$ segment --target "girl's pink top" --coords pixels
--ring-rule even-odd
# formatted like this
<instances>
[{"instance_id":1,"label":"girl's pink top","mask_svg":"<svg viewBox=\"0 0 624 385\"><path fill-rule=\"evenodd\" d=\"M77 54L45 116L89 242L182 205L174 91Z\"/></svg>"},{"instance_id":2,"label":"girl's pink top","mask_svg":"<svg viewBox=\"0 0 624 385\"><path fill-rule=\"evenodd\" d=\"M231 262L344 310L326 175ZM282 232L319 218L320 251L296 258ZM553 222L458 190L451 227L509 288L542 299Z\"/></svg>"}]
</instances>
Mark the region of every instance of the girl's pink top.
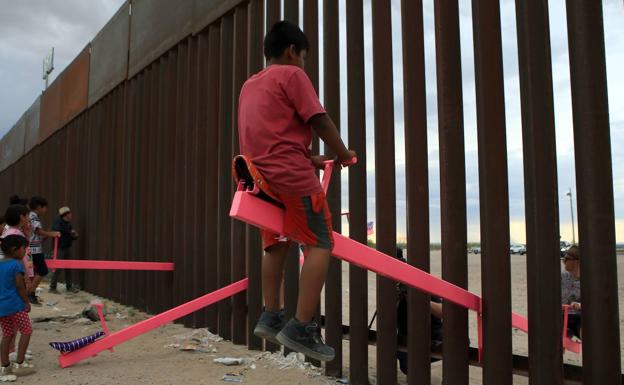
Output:
<instances>
[{"instance_id":1,"label":"girl's pink top","mask_svg":"<svg viewBox=\"0 0 624 385\"><path fill-rule=\"evenodd\" d=\"M23 258L23 262L25 270L30 278L34 277L34 271L33 266L29 259L30 252L29 247L26 247L26 253ZM10 235L18 235L22 236L26 238L23 232L19 228L6 226L2 233L2 238Z\"/></svg>"}]
</instances>

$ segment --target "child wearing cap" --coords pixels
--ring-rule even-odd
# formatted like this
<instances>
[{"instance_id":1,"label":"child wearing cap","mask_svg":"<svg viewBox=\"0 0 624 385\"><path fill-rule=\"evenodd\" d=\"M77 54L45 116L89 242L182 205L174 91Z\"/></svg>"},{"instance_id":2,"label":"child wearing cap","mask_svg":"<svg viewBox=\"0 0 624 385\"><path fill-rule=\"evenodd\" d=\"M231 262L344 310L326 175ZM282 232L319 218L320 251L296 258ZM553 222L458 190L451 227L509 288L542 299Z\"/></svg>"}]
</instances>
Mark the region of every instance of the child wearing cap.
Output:
<instances>
[{"instance_id":1,"label":"child wearing cap","mask_svg":"<svg viewBox=\"0 0 624 385\"><path fill-rule=\"evenodd\" d=\"M308 253L301 271L296 316L287 323L281 310L280 291L286 257L289 247L278 234L263 231L262 236L265 253L262 263L262 283L265 308L253 332L258 336L273 341L318 360L329 361L334 360L334 349L325 344L320 334L320 328L313 318L316 311L327 272L331 250L333 246L331 216L321 185L315 171L323 166L324 157L311 156L310 150L313 130L322 139L344 165L349 164L356 154L346 148L335 125L322 106L311 82L303 69L308 47L308 39L298 26L286 21L275 23L264 39L264 53L269 66L246 81L241 91L238 115L240 151L267 181L272 192L285 206L284 230L307 247Z\"/></svg>"},{"instance_id":2,"label":"child wearing cap","mask_svg":"<svg viewBox=\"0 0 624 385\"><path fill-rule=\"evenodd\" d=\"M57 258L64 260L72 259L71 253L71 249L73 241L78 238L78 233L73 228L71 222L73 218L72 213L69 207L65 206L60 208L58 212L59 214L53 225L52 229L59 232L61 235L59 239L58 252ZM65 276L66 288L68 292L77 292L78 290L73 284L71 278L71 269L63 269ZM56 269L52 275L50 286L50 293L58 293L57 284L61 269Z\"/></svg>"}]
</instances>

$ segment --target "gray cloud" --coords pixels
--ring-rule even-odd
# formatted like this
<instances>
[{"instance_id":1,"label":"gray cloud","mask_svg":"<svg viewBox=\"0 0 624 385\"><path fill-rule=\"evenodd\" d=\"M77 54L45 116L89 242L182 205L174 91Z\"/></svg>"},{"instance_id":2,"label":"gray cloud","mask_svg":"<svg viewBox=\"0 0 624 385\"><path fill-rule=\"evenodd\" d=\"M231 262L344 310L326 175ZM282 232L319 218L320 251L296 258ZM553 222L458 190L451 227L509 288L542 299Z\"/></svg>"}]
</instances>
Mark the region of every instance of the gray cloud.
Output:
<instances>
[{"instance_id":1,"label":"gray cloud","mask_svg":"<svg viewBox=\"0 0 624 385\"><path fill-rule=\"evenodd\" d=\"M3 89L0 93L0 136L10 129L21 115L42 91L44 84L42 78L42 60L51 48L55 46L55 68L51 80L56 77L92 38L121 5L124 0L101 0L83 1L79 0L43 1L24 0L4 3L0 15L0 84L3 84Z\"/></svg>"}]
</instances>

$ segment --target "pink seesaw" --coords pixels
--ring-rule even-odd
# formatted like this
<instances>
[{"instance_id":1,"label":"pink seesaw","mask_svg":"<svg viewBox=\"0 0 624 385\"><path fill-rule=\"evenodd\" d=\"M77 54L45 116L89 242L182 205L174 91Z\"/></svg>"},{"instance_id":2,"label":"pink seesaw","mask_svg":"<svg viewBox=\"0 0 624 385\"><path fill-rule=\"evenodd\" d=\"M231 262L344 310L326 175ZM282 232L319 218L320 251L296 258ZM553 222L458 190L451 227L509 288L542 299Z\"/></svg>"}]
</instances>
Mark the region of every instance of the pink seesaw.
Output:
<instances>
[{"instance_id":1,"label":"pink seesaw","mask_svg":"<svg viewBox=\"0 0 624 385\"><path fill-rule=\"evenodd\" d=\"M157 328L217 302L223 299L230 297L247 289L248 285L248 279L246 278L237 282L181 305L108 335L92 343L77 350L59 356L59 363L62 368L66 368L90 357L92 357L103 351L123 343Z\"/></svg>"},{"instance_id":2,"label":"pink seesaw","mask_svg":"<svg viewBox=\"0 0 624 385\"><path fill-rule=\"evenodd\" d=\"M410 286L426 293L437 296L458 305L476 312L478 324L478 335L479 361L481 356L482 346L482 301L480 297L462 288L443 280L413 266L346 237L334 231L334 248L331 252L333 256L347 262ZM245 183L239 183L239 187L233 199L230 216L237 219L263 229L290 237L290 235L284 233L284 210L271 202L258 197L258 189L249 190L244 187ZM512 312L512 326L528 333L528 319L518 314ZM334 162L327 161L323 175L322 186L326 193L329 184ZM564 348L576 352L580 352L580 344L568 338L565 327L563 331ZM353 159L351 164L355 164L357 160Z\"/></svg>"},{"instance_id":3,"label":"pink seesaw","mask_svg":"<svg viewBox=\"0 0 624 385\"><path fill-rule=\"evenodd\" d=\"M57 259L58 251L58 238L54 238L54 249L52 259L46 261L47 266L53 271L57 269L70 269L93 270L99 270L152 271L174 271L174 263L166 262L145 262L123 261L111 261L89 260L65 260Z\"/></svg>"}]
</instances>

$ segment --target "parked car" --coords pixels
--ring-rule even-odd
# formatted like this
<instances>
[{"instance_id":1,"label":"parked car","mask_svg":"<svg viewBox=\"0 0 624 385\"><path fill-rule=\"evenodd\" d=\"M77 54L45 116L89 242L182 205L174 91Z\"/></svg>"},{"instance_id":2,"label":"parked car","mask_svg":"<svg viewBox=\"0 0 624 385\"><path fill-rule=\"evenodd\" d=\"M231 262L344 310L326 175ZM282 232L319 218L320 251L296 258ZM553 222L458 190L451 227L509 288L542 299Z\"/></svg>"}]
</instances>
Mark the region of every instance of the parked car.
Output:
<instances>
[{"instance_id":1,"label":"parked car","mask_svg":"<svg viewBox=\"0 0 624 385\"><path fill-rule=\"evenodd\" d=\"M510 253L513 254L518 254L523 255L526 253L526 249L525 245L519 244L511 244L510 247Z\"/></svg>"},{"instance_id":2,"label":"parked car","mask_svg":"<svg viewBox=\"0 0 624 385\"><path fill-rule=\"evenodd\" d=\"M467 251L470 253L476 254L480 254L481 252L481 248L478 246L476 246L471 248Z\"/></svg>"}]
</instances>

